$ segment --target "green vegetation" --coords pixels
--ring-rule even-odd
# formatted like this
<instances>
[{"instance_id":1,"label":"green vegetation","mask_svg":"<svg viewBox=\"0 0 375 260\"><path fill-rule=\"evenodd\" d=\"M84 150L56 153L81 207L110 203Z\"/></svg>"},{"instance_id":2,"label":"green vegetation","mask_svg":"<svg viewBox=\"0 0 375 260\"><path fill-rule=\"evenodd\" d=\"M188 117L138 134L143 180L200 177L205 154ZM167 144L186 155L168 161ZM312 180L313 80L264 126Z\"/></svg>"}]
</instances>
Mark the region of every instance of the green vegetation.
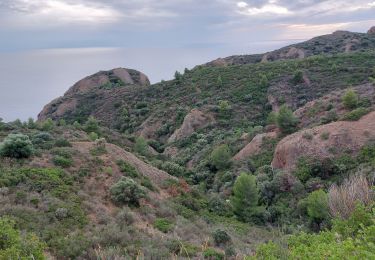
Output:
<instances>
[{"instance_id":1,"label":"green vegetation","mask_svg":"<svg viewBox=\"0 0 375 260\"><path fill-rule=\"evenodd\" d=\"M110 188L110 192L112 200L117 203L120 204L124 204L126 205L139 207L140 199L145 198L146 194L144 190L133 180L129 178L126 177L122 177L119 181Z\"/></svg>"},{"instance_id":2,"label":"green vegetation","mask_svg":"<svg viewBox=\"0 0 375 260\"><path fill-rule=\"evenodd\" d=\"M39 239L33 234L21 234L21 232L15 228L15 221L5 218L0 218L0 259L31 259L42 260L47 258L44 255L44 251L45 245L39 241Z\"/></svg>"},{"instance_id":3,"label":"green vegetation","mask_svg":"<svg viewBox=\"0 0 375 260\"><path fill-rule=\"evenodd\" d=\"M282 105L280 109L276 116L276 123L277 125L280 129L283 134L289 134L294 132L297 128L298 120L294 115L292 110L290 109L285 105Z\"/></svg>"},{"instance_id":4,"label":"green vegetation","mask_svg":"<svg viewBox=\"0 0 375 260\"><path fill-rule=\"evenodd\" d=\"M233 206L234 212L241 220L246 221L251 221L254 216L258 213L258 207L259 193L258 189L256 185L256 180L255 176L249 175L243 172L237 179L234 185L233 190L232 204Z\"/></svg>"},{"instance_id":5,"label":"green vegetation","mask_svg":"<svg viewBox=\"0 0 375 260\"><path fill-rule=\"evenodd\" d=\"M215 148L212 152L210 156L210 162L216 169L221 170L228 168L230 165L231 154L229 149L228 145L223 144Z\"/></svg>"},{"instance_id":6,"label":"green vegetation","mask_svg":"<svg viewBox=\"0 0 375 260\"><path fill-rule=\"evenodd\" d=\"M148 147L147 142L143 137L138 137L136 140L134 147L134 149L138 154L143 155L147 155L148 151Z\"/></svg>"},{"instance_id":7,"label":"green vegetation","mask_svg":"<svg viewBox=\"0 0 375 260\"><path fill-rule=\"evenodd\" d=\"M313 221L320 222L328 218L329 217L328 198L326 193L322 190L318 190L309 194L307 198L306 205L307 203L307 211L308 215Z\"/></svg>"},{"instance_id":8,"label":"green vegetation","mask_svg":"<svg viewBox=\"0 0 375 260\"><path fill-rule=\"evenodd\" d=\"M166 233L172 230L173 228L173 223L172 223L168 220L163 218L159 218L154 221L154 227L164 233Z\"/></svg>"},{"instance_id":9,"label":"green vegetation","mask_svg":"<svg viewBox=\"0 0 375 260\"><path fill-rule=\"evenodd\" d=\"M359 101L357 93L353 90L352 89L348 90L342 98L343 105L348 109L353 109L357 107Z\"/></svg>"},{"instance_id":10,"label":"green vegetation","mask_svg":"<svg viewBox=\"0 0 375 260\"><path fill-rule=\"evenodd\" d=\"M33 145L28 136L27 135L19 134L9 134L0 145L0 156L6 157L19 158L27 158L31 156L33 152Z\"/></svg>"}]
</instances>

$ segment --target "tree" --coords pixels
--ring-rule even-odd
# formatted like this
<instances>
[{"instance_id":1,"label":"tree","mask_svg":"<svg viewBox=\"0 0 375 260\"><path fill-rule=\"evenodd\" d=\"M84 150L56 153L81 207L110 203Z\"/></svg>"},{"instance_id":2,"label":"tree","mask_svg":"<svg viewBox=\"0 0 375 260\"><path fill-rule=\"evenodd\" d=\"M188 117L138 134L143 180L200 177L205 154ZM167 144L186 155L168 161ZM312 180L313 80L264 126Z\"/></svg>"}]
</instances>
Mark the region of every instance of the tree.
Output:
<instances>
[{"instance_id":1,"label":"tree","mask_svg":"<svg viewBox=\"0 0 375 260\"><path fill-rule=\"evenodd\" d=\"M259 193L258 189L256 185L256 177L245 173L242 173L235 182L233 189L233 196L231 200L233 206L234 212L241 220L246 221L250 221L253 216L258 212L257 208L259 197Z\"/></svg>"},{"instance_id":2,"label":"tree","mask_svg":"<svg viewBox=\"0 0 375 260\"><path fill-rule=\"evenodd\" d=\"M280 130L283 134L288 134L292 133L297 130L296 129L298 124L298 120L294 115L291 109L289 109L286 105L282 105L276 117L276 123Z\"/></svg>"},{"instance_id":3,"label":"tree","mask_svg":"<svg viewBox=\"0 0 375 260\"><path fill-rule=\"evenodd\" d=\"M31 156L33 152L33 147L32 143L27 135L21 134L9 134L0 145L0 156L6 157L19 158L27 158Z\"/></svg>"},{"instance_id":4,"label":"tree","mask_svg":"<svg viewBox=\"0 0 375 260\"><path fill-rule=\"evenodd\" d=\"M348 90L342 98L342 101L345 108L349 109L353 109L357 107L359 102L357 93L353 90L351 89L349 90Z\"/></svg>"},{"instance_id":5,"label":"tree","mask_svg":"<svg viewBox=\"0 0 375 260\"><path fill-rule=\"evenodd\" d=\"M122 177L119 181L110 188L110 192L112 200L119 204L125 204L139 207L139 201L140 199L145 197L146 195L144 190L132 179L126 177Z\"/></svg>"},{"instance_id":6,"label":"tree","mask_svg":"<svg viewBox=\"0 0 375 260\"><path fill-rule=\"evenodd\" d=\"M218 170L222 170L228 168L230 165L231 154L230 151L229 146L225 144L224 144L215 148L212 152L209 159L211 164L212 165Z\"/></svg>"},{"instance_id":7,"label":"tree","mask_svg":"<svg viewBox=\"0 0 375 260\"><path fill-rule=\"evenodd\" d=\"M307 197L307 211L308 215L313 221L320 222L327 218L329 216L328 197L326 193L322 190L318 190L313 192Z\"/></svg>"}]
</instances>

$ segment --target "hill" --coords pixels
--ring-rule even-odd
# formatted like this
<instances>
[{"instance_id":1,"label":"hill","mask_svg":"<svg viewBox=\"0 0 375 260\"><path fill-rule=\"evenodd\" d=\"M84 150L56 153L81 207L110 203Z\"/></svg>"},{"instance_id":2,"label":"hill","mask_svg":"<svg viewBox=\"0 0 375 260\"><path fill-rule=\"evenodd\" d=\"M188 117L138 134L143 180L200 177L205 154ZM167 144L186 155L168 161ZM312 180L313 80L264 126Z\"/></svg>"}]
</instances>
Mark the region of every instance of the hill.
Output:
<instances>
[{"instance_id":1,"label":"hill","mask_svg":"<svg viewBox=\"0 0 375 260\"><path fill-rule=\"evenodd\" d=\"M158 259L277 259L373 257L374 200L375 160L375 60L374 35L371 30L366 34L338 32L262 55L234 56L175 74L175 79L152 84L142 72L121 68L96 73L79 81L61 97L46 105L39 115L37 121L0 123L0 260L21 256L43 260L46 254L51 259L124 259L133 258ZM2 237L15 238L3 243Z\"/></svg>"}]
</instances>

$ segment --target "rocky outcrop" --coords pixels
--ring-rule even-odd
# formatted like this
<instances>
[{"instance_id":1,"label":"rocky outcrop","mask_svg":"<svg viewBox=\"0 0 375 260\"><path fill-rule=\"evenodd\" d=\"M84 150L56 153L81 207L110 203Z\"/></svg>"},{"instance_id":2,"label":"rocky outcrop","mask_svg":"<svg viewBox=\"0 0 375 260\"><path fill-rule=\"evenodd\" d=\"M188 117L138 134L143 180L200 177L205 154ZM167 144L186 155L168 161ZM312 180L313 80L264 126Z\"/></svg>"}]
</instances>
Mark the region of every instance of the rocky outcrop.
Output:
<instances>
[{"instance_id":1,"label":"rocky outcrop","mask_svg":"<svg viewBox=\"0 0 375 260\"><path fill-rule=\"evenodd\" d=\"M367 34L370 34L375 35L375 26L371 27L368 31Z\"/></svg>"},{"instance_id":2,"label":"rocky outcrop","mask_svg":"<svg viewBox=\"0 0 375 260\"><path fill-rule=\"evenodd\" d=\"M168 140L168 144L169 143L185 138L189 136L197 130L205 127L214 122L214 120L213 116L207 113L203 113L203 112L197 109L193 109L190 113L186 115L182 124L180 128L175 131Z\"/></svg>"},{"instance_id":3,"label":"rocky outcrop","mask_svg":"<svg viewBox=\"0 0 375 260\"><path fill-rule=\"evenodd\" d=\"M237 161L241 161L247 159L252 156L260 153L264 138L265 139L273 139L277 137L277 133L275 132L268 132L270 133L265 133L256 135L249 144L248 144L233 157L233 160Z\"/></svg>"},{"instance_id":4,"label":"rocky outcrop","mask_svg":"<svg viewBox=\"0 0 375 260\"><path fill-rule=\"evenodd\" d=\"M375 112L371 112L371 113L363 117L359 121L353 122L340 121L328 124L301 131L288 136L281 140L277 146L272 163L272 167L289 171L294 169L297 162L300 157L316 158L318 159L331 158L338 156L344 152L350 152L355 155L360 149L364 145L375 137Z\"/></svg>"},{"instance_id":5,"label":"rocky outcrop","mask_svg":"<svg viewBox=\"0 0 375 260\"><path fill-rule=\"evenodd\" d=\"M94 95L101 96L102 100L114 95L112 94L127 86L149 86L151 81L142 73L136 70L121 68L117 68L109 71L102 71L81 80L75 84L61 97L54 100L45 106L38 116L38 120L45 120L48 118L57 119L61 118L75 110L82 99L82 97L86 97L89 95ZM100 109L100 107L96 107L96 109Z\"/></svg>"}]
</instances>

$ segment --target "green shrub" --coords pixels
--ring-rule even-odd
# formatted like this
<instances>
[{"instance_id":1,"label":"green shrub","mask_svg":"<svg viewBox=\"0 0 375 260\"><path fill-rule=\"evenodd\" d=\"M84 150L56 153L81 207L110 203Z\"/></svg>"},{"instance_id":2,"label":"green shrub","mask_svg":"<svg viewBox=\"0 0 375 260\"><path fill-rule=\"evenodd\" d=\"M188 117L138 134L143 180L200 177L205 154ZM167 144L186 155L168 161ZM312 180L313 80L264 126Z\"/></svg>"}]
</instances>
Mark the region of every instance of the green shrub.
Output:
<instances>
[{"instance_id":1,"label":"green shrub","mask_svg":"<svg viewBox=\"0 0 375 260\"><path fill-rule=\"evenodd\" d=\"M148 153L148 145L146 140L142 137L137 137L136 140L134 147L134 149L138 154L146 156Z\"/></svg>"},{"instance_id":2,"label":"green shrub","mask_svg":"<svg viewBox=\"0 0 375 260\"><path fill-rule=\"evenodd\" d=\"M285 105L283 105L277 114L276 119L276 123L280 130L283 134L290 134L296 131L298 123L298 120L294 115L291 109L290 109Z\"/></svg>"},{"instance_id":3,"label":"green shrub","mask_svg":"<svg viewBox=\"0 0 375 260\"><path fill-rule=\"evenodd\" d=\"M293 79L293 83L296 84L303 83L303 72L301 70L297 70L294 74Z\"/></svg>"},{"instance_id":4,"label":"green shrub","mask_svg":"<svg viewBox=\"0 0 375 260\"><path fill-rule=\"evenodd\" d=\"M54 127L55 125L52 119L48 118L48 119L42 122L41 125L41 129L44 131L51 131Z\"/></svg>"},{"instance_id":5,"label":"green shrub","mask_svg":"<svg viewBox=\"0 0 375 260\"><path fill-rule=\"evenodd\" d=\"M229 167L231 163L231 155L230 150L228 145L224 144L215 148L212 152L209 159L212 166L213 165L216 169L221 170L225 169Z\"/></svg>"},{"instance_id":6,"label":"green shrub","mask_svg":"<svg viewBox=\"0 0 375 260\"><path fill-rule=\"evenodd\" d=\"M62 168L67 168L71 166L72 166L73 162L74 161L70 158L67 158L63 156L58 155L53 158L53 163L57 166L64 167Z\"/></svg>"},{"instance_id":7,"label":"green shrub","mask_svg":"<svg viewBox=\"0 0 375 260\"><path fill-rule=\"evenodd\" d=\"M203 255L204 259L217 260L223 260L224 258L224 254L215 250L216 249L210 248L208 248L204 250Z\"/></svg>"},{"instance_id":8,"label":"green shrub","mask_svg":"<svg viewBox=\"0 0 375 260\"><path fill-rule=\"evenodd\" d=\"M348 109L353 109L357 107L359 101L357 93L354 90L350 89L343 95L342 100L344 107Z\"/></svg>"},{"instance_id":9,"label":"green shrub","mask_svg":"<svg viewBox=\"0 0 375 260\"><path fill-rule=\"evenodd\" d=\"M164 233L167 233L173 229L173 223L168 220L169 219L161 218L157 218L154 222L154 227Z\"/></svg>"},{"instance_id":10,"label":"green shrub","mask_svg":"<svg viewBox=\"0 0 375 260\"><path fill-rule=\"evenodd\" d=\"M72 146L70 142L66 139L64 138L60 138L55 141L55 146L58 147L70 147Z\"/></svg>"},{"instance_id":11,"label":"green shrub","mask_svg":"<svg viewBox=\"0 0 375 260\"><path fill-rule=\"evenodd\" d=\"M15 227L15 222L9 219L5 218L0 218L0 259L29 259L42 260L47 258L44 255L45 245L39 241L39 239L35 235L31 234L21 234Z\"/></svg>"},{"instance_id":12,"label":"green shrub","mask_svg":"<svg viewBox=\"0 0 375 260\"><path fill-rule=\"evenodd\" d=\"M90 116L86 122L84 126L84 130L88 133L94 132L97 133L99 132L99 124L97 120L92 116Z\"/></svg>"},{"instance_id":13,"label":"green shrub","mask_svg":"<svg viewBox=\"0 0 375 260\"><path fill-rule=\"evenodd\" d=\"M145 198L146 194L145 192L140 185L139 185L133 180L126 177L122 177L119 181L110 188L111 199L115 202L119 204L123 204L133 206L139 206L140 199Z\"/></svg>"},{"instance_id":14,"label":"green shrub","mask_svg":"<svg viewBox=\"0 0 375 260\"><path fill-rule=\"evenodd\" d=\"M309 217L313 220L317 222L320 222L328 218L329 216L328 197L326 193L322 190L318 190L309 194L307 198L307 212Z\"/></svg>"},{"instance_id":15,"label":"green shrub","mask_svg":"<svg viewBox=\"0 0 375 260\"><path fill-rule=\"evenodd\" d=\"M94 141L98 139L99 138L98 134L94 132L90 132L89 135L89 139L92 141Z\"/></svg>"},{"instance_id":16,"label":"green shrub","mask_svg":"<svg viewBox=\"0 0 375 260\"><path fill-rule=\"evenodd\" d=\"M0 145L0 156L6 157L17 158L27 158L31 156L33 152L33 146L28 136L21 134L9 134Z\"/></svg>"},{"instance_id":17,"label":"green shrub","mask_svg":"<svg viewBox=\"0 0 375 260\"><path fill-rule=\"evenodd\" d=\"M360 119L362 117L368 113L369 113L369 110L365 108L360 107L360 108L355 109L348 113L344 115L343 119L349 121L356 121Z\"/></svg>"},{"instance_id":18,"label":"green shrub","mask_svg":"<svg viewBox=\"0 0 375 260\"><path fill-rule=\"evenodd\" d=\"M129 177L136 178L140 176L138 172L135 167L126 162L127 161L121 160L119 160L116 162L119 167L120 171L125 174L129 176Z\"/></svg>"},{"instance_id":19,"label":"green shrub","mask_svg":"<svg viewBox=\"0 0 375 260\"><path fill-rule=\"evenodd\" d=\"M223 230L217 229L219 230L215 230L212 235L215 243L218 246L228 244L230 241L231 243L231 237Z\"/></svg>"}]
</instances>

